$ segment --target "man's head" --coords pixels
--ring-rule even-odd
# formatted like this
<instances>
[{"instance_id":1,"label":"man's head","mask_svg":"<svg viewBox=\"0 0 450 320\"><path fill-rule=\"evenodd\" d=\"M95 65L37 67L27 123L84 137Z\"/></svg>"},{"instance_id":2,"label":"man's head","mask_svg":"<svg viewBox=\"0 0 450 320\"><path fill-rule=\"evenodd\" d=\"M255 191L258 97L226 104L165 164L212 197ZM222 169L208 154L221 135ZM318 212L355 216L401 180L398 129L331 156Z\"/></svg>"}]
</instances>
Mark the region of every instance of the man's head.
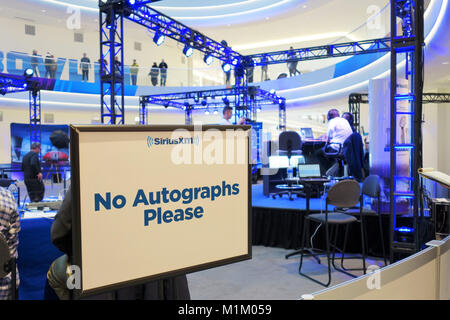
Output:
<instances>
[{"instance_id":1,"label":"man's head","mask_svg":"<svg viewBox=\"0 0 450 320\"><path fill-rule=\"evenodd\" d=\"M37 54L37 50L33 50L33 54Z\"/></svg>"},{"instance_id":2,"label":"man's head","mask_svg":"<svg viewBox=\"0 0 450 320\"><path fill-rule=\"evenodd\" d=\"M41 144L38 142L34 142L33 144L32 142L31 149L33 151L39 153L41 149Z\"/></svg>"},{"instance_id":3,"label":"man's head","mask_svg":"<svg viewBox=\"0 0 450 320\"><path fill-rule=\"evenodd\" d=\"M83 53L83 54L84 59L87 55L86 53Z\"/></svg>"},{"instance_id":4,"label":"man's head","mask_svg":"<svg viewBox=\"0 0 450 320\"><path fill-rule=\"evenodd\" d=\"M133 63L136 63L136 59L133 59Z\"/></svg>"},{"instance_id":5,"label":"man's head","mask_svg":"<svg viewBox=\"0 0 450 320\"><path fill-rule=\"evenodd\" d=\"M163 58L161 62L164 63L164 59Z\"/></svg>"},{"instance_id":6,"label":"man's head","mask_svg":"<svg viewBox=\"0 0 450 320\"><path fill-rule=\"evenodd\" d=\"M233 111L232 107L228 106L225 106L223 110L223 117L224 119L229 120L232 116L232 111Z\"/></svg>"},{"instance_id":7,"label":"man's head","mask_svg":"<svg viewBox=\"0 0 450 320\"><path fill-rule=\"evenodd\" d=\"M339 117L339 111L336 109L332 109L328 111L327 118L328 121L333 120L331 119L335 118Z\"/></svg>"},{"instance_id":8,"label":"man's head","mask_svg":"<svg viewBox=\"0 0 450 320\"><path fill-rule=\"evenodd\" d=\"M353 126L354 122L354 118L352 113L348 112L344 112L346 113L343 113L342 118L346 119L349 122L350 126Z\"/></svg>"}]
</instances>

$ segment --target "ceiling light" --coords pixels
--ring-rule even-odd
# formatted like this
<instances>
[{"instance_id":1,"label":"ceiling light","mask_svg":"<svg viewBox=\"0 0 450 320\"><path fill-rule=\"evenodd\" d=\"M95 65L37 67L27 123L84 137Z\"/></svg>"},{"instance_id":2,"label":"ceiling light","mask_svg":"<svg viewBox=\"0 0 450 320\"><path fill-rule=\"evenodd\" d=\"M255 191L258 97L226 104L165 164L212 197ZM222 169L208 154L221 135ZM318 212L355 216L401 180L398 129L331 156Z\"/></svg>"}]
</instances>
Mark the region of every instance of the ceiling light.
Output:
<instances>
[{"instance_id":1,"label":"ceiling light","mask_svg":"<svg viewBox=\"0 0 450 320\"><path fill-rule=\"evenodd\" d=\"M164 43L165 39L165 35L158 31L155 34L155 35L153 39L154 43L158 46L162 45Z\"/></svg>"},{"instance_id":2,"label":"ceiling light","mask_svg":"<svg viewBox=\"0 0 450 320\"><path fill-rule=\"evenodd\" d=\"M183 54L187 57L190 57L193 53L193 48L187 44L186 44L183 50Z\"/></svg>"},{"instance_id":3,"label":"ceiling light","mask_svg":"<svg viewBox=\"0 0 450 320\"><path fill-rule=\"evenodd\" d=\"M204 58L204 62L208 65L211 65L213 61L213 58L211 54L206 54Z\"/></svg>"},{"instance_id":4,"label":"ceiling light","mask_svg":"<svg viewBox=\"0 0 450 320\"><path fill-rule=\"evenodd\" d=\"M231 65L228 63L223 63L222 66L223 71L225 72L229 72L231 69Z\"/></svg>"}]
</instances>

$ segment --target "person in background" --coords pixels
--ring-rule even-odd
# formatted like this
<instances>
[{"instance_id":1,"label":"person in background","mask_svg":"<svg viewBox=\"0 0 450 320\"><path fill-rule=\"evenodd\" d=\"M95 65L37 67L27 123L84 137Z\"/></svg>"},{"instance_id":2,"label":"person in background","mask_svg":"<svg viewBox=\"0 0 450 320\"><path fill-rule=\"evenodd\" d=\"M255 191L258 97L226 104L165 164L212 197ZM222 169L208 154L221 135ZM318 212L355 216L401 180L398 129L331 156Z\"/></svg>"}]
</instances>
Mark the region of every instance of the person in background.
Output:
<instances>
[{"instance_id":1,"label":"person in background","mask_svg":"<svg viewBox=\"0 0 450 320\"><path fill-rule=\"evenodd\" d=\"M137 82L137 77L139 70L139 66L136 61L134 58L133 63L130 68L131 80L133 86L136 86Z\"/></svg>"},{"instance_id":2,"label":"person in background","mask_svg":"<svg viewBox=\"0 0 450 320\"><path fill-rule=\"evenodd\" d=\"M152 66L151 71L149 73L150 78L151 76L151 81L153 86L156 86L158 82L159 69L157 64L155 61Z\"/></svg>"},{"instance_id":3,"label":"person in background","mask_svg":"<svg viewBox=\"0 0 450 320\"><path fill-rule=\"evenodd\" d=\"M19 239L18 235L21 228L20 225L20 217L18 212L17 203L12 193L8 190L0 186L0 235L6 242L8 246L11 257L17 258L18 256L17 248L18 250ZM0 300L9 300L17 298L11 296L11 283L12 285L11 272L6 277L0 278ZM19 286L19 274L16 266L16 286Z\"/></svg>"},{"instance_id":4,"label":"person in background","mask_svg":"<svg viewBox=\"0 0 450 320\"><path fill-rule=\"evenodd\" d=\"M90 59L88 58L86 53L83 53L83 57L80 60L80 68L82 72L82 81L89 81L89 71L91 67L90 63Z\"/></svg>"},{"instance_id":5,"label":"person in background","mask_svg":"<svg viewBox=\"0 0 450 320\"><path fill-rule=\"evenodd\" d=\"M161 73L160 80L160 86L166 86L167 72L167 70L168 66L164 60L163 58L161 62L159 65L160 73Z\"/></svg>"},{"instance_id":6,"label":"person in background","mask_svg":"<svg viewBox=\"0 0 450 320\"><path fill-rule=\"evenodd\" d=\"M45 74L45 78L51 78L51 73L52 75L51 68L52 62L51 55L48 51L47 53L44 61L46 73Z\"/></svg>"},{"instance_id":7,"label":"person in background","mask_svg":"<svg viewBox=\"0 0 450 320\"><path fill-rule=\"evenodd\" d=\"M33 50L33 52L30 60L33 72L35 77L39 77L38 67L39 63L38 54L37 50Z\"/></svg>"},{"instance_id":8,"label":"person in background","mask_svg":"<svg viewBox=\"0 0 450 320\"><path fill-rule=\"evenodd\" d=\"M266 56L262 56L264 57L261 59L262 64L263 63L261 67L261 82L264 81L268 80L268 66L267 64L268 60Z\"/></svg>"},{"instance_id":9,"label":"person in background","mask_svg":"<svg viewBox=\"0 0 450 320\"><path fill-rule=\"evenodd\" d=\"M254 79L254 65L253 67L252 65L247 68L247 75L248 83L253 83Z\"/></svg>"},{"instance_id":10,"label":"person in background","mask_svg":"<svg viewBox=\"0 0 450 320\"><path fill-rule=\"evenodd\" d=\"M332 109L328 111L327 117L328 121L327 138L327 142L325 146L317 151L317 156L319 160L321 169L321 174L324 175L327 170L334 164L335 160L330 160L326 155L326 153L337 153L341 151L345 141L353 132L348 121L340 117L338 109Z\"/></svg>"},{"instance_id":11,"label":"person in background","mask_svg":"<svg viewBox=\"0 0 450 320\"><path fill-rule=\"evenodd\" d=\"M55 79L56 79L57 66L57 62L53 54L52 56L51 54L50 59L50 78Z\"/></svg>"},{"instance_id":12,"label":"person in background","mask_svg":"<svg viewBox=\"0 0 450 320\"><path fill-rule=\"evenodd\" d=\"M233 125L233 124L230 120L232 117L233 112L233 108L229 106L225 106L223 110L223 117L221 120L219 124L222 125ZM245 118L240 118L237 124L240 125L245 124Z\"/></svg>"},{"instance_id":13,"label":"person in background","mask_svg":"<svg viewBox=\"0 0 450 320\"><path fill-rule=\"evenodd\" d=\"M230 70L226 72L225 73L225 79L226 77L225 82L226 86L230 86L231 70Z\"/></svg>"},{"instance_id":14,"label":"person in background","mask_svg":"<svg viewBox=\"0 0 450 320\"><path fill-rule=\"evenodd\" d=\"M68 300L72 297L67 286L67 281L70 275L67 270L73 260L72 243L72 194L70 186L55 217L51 229L51 240L55 247L65 254L53 261L47 273L47 279L45 287L45 294L44 298L50 300ZM190 295L188 283L186 275L182 275L145 283L141 285L130 286L117 290L107 292L89 297L90 300L135 300L139 299L146 300L190 300Z\"/></svg>"},{"instance_id":15,"label":"person in background","mask_svg":"<svg viewBox=\"0 0 450 320\"><path fill-rule=\"evenodd\" d=\"M23 158L22 163L22 171L24 171L24 180L31 203L32 202L39 202L44 198L45 189L39 157L41 150L41 146L39 142L34 142L31 146L31 151L26 154Z\"/></svg>"}]
</instances>

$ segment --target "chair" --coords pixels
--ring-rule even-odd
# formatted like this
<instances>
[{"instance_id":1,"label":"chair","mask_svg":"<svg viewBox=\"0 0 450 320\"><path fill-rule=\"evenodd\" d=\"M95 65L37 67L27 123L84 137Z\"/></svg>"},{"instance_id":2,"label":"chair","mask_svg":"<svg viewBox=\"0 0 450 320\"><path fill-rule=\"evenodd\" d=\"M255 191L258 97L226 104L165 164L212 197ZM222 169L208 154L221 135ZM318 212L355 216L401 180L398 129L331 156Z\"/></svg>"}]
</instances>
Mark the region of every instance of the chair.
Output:
<instances>
[{"instance_id":1,"label":"chair","mask_svg":"<svg viewBox=\"0 0 450 320\"><path fill-rule=\"evenodd\" d=\"M356 130L344 141L343 148L343 152L345 160L347 164L348 170L348 174L354 177L358 182L362 181L365 175L364 170L364 147L362 137Z\"/></svg>"},{"instance_id":2,"label":"chair","mask_svg":"<svg viewBox=\"0 0 450 320\"><path fill-rule=\"evenodd\" d=\"M9 247L7 241L1 233L0 236L0 278L4 278L11 272L11 296L13 300L17 300L16 281L16 259L10 255Z\"/></svg>"},{"instance_id":3,"label":"chair","mask_svg":"<svg viewBox=\"0 0 450 320\"><path fill-rule=\"evenodd\" d=\"M334 269L355 278L356 276L344 270L337 267L334 262L338 231L338 227L342 225L348 226L353 223L359 221L354 216L339 212L328 212L328 206L333 205L337 207L352 207L359 203L362 203L361 190L359 183L354 180L344 180L337 183L330 188L326 197L326 202L325 213L311 214L305 217L302 239L302 245L299 269L299 274L313 281L326 287L330 286L331 280L331 262L333 265ZM313 221L325 225L326 247L326 251L328 266L328 282L325 283L311 277L301 271L304 257L313 256L318 256L314 252L310 254L304 254L305 250L305 236L307 232L307 224L306 220ZM365 234L361 223L361 234L362 256L364 273L366 273L365 250ZM334 244L331 244L330 240L333 236L330 234L329 225L334 226L334 240ZM331 258L330 247L333 247L333 254ZM360 212L360 219L364 218ZM343 252L343 250L338 250Z\"/></svg>"},{"instance_id":4,"label":"chair","mask_svg":"<svg viewBox=\"0 0 450 320\"><path fill-rule=\"evenodd\" d=\"M379 180L379 176L375 175L369 175L364 181L362 187L362 196L366 196L377 199L377 211L371 209L365 208L359 209L361 208L355 208L345 209L339 208L335 211L355 216L361 212L363 216L378 216L379 238L380 242L385 266L387 265L387 260L385 250L383 232L382 222L381 217L381 203L380 199L381 189ZM341 267L345 270L361 270L359 269L346 269L343 265L344 258L344 254L342 254L341 259ZM345 251L347 240L347 231L344 238L343 252ZM367 229L365 224L364 226L365 234L367 234ZM366 246L368 249L367 237L366 239Z\"/></svg>"},{"instance_id":5,"label":"chair","mask_svg":"<svg viewBox=\"0 0 450 320\"><path fill-rule=\"evenodd\" d=\"M335 164L328 169L325 175L327 176L331 176L336 177L345 175L344 170L344 164L345 158L343 149L343 145L339 143L332 142L327 145L329 145L333 144L339 146L338 150L330 152L330 151L326 152L326 150L324 153L327 158L336 160Z\"/></svg>"},{"instance_id":6,"label":"chair","mask_svg":"<svg viewBox=\"0 0 450 320\"><path fill-rule=\"evenodd\" d=\"M290 160L293 155L302 155L302 143L300 135L294 131L284 131L280 133L278 141L278 155L284 155L288 157L289 165L290 167ZM287 188L291 190L285 190L271 194L275 198L276 195L282 196L284 194L288 194L290 199L292 199L292 194L299 196L303 195L303 192L294 190L291 188L294 183L294 181L285 180ZM302 189L300 186L298 190ZM287 178L292 178L291 176Z\"/></svg>"}]
</instances>

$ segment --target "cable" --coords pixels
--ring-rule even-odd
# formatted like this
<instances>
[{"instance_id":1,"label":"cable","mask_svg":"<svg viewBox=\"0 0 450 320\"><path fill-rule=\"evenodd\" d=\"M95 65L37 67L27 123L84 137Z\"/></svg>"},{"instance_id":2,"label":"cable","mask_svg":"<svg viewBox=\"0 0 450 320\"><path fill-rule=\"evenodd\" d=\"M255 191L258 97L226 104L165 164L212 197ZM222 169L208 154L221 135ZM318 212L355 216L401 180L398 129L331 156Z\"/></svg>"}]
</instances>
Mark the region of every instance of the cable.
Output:
<instances>
[{"instance_id":1,"label":"cable","mask_svg":"<svg viewBox=\"0 0 450 320\"><path fill-rule=\"evenodd\" d=\"M319 229L322 225L322 223L321 222L314 232L310 239L310 243L311 247L309 248L313 249L313 239ZM321 215L323 212L323 200L325 195L325 191L326 187L324 183L323 188L324 188L322 197L321 198Z\"/></svg>"}]
</instances>

